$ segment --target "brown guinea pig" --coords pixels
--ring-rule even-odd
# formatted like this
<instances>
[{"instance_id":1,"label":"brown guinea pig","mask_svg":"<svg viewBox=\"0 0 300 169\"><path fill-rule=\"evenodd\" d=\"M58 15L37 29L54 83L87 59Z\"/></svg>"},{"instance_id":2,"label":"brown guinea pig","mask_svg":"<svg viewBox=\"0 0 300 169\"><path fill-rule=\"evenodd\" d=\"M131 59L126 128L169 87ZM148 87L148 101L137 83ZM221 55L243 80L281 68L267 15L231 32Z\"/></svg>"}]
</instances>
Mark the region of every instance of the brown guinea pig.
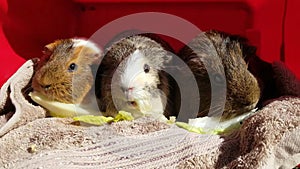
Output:
<instances>
[{"instance_id":1,"label":"brown guinea pig","mask_svg":"<svg viewBox=\"0 0 300 169\"><path fill-rule=\"evenodd\" d=\"M81 103L91 90L93 86L94 82L94 75L92 69L93 65L97 66L102 56L102 51L93 43L89 41L81 39L77 39L73 38L73 39L58 40L45 46L44 52L44 56L38 64L35 74L32 81L32 86L33 90L41 93L46 96L50 99L58 101L64 103L68 103L77 104Z\"/></svg>"},{"instance_id":2,"label":"brown guinea pig","mask_svg":"<svg viewBox=\"0 0 300 169\"><path fill-rule=\"evenodd\" d=\"M157 41L157 38L150 38L151 35L132 35L134 36L124 37L113 43L108 47L97 73L96 85L98 89L96 89L97 96L100 100L100 109L103 114L109 116L115 116L118 110L125 110L132 113L135 118L149 113L153 114L154 113L167 115L172 113L168 98L170 94L169 77L162 69L171 61L172 57L168 51L172 51L172 49L166 49L167 47L166 43L161 43Z\"/></svg>"},{"instance_id":3,"label":"brown guinea pig","mask_svg":"<svg viewBox=\"0 0 300 169\"><path fill-rule=\"evenodd\" d=\"M260 97L260 91L258 83L254 76L248 71L244 56L240 43L226 35L216 31L210 31L200 34L195 38L186 46L179 51L179 55L187 64L190 67L196 78L199 90L200 98L199 112L197 116L202 117L207 115L210 116L217 114L221 114L224 119L232 117L254 109ZM213 88L215 92L211 92Z\"/></svg>"}]
</instances>

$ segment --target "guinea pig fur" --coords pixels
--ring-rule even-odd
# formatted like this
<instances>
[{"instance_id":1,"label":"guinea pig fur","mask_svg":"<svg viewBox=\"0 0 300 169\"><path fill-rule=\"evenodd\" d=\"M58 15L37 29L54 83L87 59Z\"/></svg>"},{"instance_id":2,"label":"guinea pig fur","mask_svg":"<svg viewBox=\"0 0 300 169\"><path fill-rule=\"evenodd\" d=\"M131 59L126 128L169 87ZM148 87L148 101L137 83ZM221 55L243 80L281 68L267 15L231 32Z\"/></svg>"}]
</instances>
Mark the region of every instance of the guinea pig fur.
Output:
<instances>
[{"instance_id":1,"label":"guinea pig fur","mask_svg":"<svg viewBox=\"0 0 300 169\"><path fill-rule=\"evenodd\" d=\"M232 39L228 36L216 31L210 31L199 35L195 38L186 46L179 51L179 55L191 69L196 78L199 90L200 98L199 112L198 115L200 117L208 115L220 114L224 107L224 111L221 117L225 119L232 117L254 109L260 97L260 89L257 81L253 75L247 70L247 65L244 59L245 52L243 53L240 43L236 40ZM212 94L211 90L213 85L217 86L225 82L226 89L223 91L216 91L216 96L214 102L215 105L211 105ZM221 97L223 93L225 97ZM211 78L208 78L210 74Z\"/></svg>"},{"instance_id":2,"label":"guinea pig fur","mask_svg":"<svg viewBox=\"0 0 300 169\"><path fill-rule=\"evenodd\" d=\"M142 114L147 114L147 112L169 115L172 111L169 97L170 95L170 80L167 74L162 69L171 61L172 57L169 51L173 50L164 44L167 43L160 43L157 38L154 40L148 36L142 35L133 35L135 36L125 37L114 43L108 48L100 65L97 75L96 86L98 86L98 92L96 88L96 94L100 101L100 110L107 116L114 116L120 110L125 110L133 113L136 117Z\"/></svg>"},{"instance_id":3,"label":"guinea pig fur","mask_svg":"<svg viewBox=\"0 0 300 169\"><path fill-rule=\"evenodd\" d=\"M94 43L87 40L81 39L74 39L70 39L58 40L45 46L44 55L40 62L39 62L32 81L32 86L33 90L41 93L50 99L58 101L64 103L71 103L75 104L82 103L85 98L91 90L93 86L94 82L94 74L92 70L92 65L98 65L101 58L103 54L101 50Z\"/></svg>"}]
</instances>

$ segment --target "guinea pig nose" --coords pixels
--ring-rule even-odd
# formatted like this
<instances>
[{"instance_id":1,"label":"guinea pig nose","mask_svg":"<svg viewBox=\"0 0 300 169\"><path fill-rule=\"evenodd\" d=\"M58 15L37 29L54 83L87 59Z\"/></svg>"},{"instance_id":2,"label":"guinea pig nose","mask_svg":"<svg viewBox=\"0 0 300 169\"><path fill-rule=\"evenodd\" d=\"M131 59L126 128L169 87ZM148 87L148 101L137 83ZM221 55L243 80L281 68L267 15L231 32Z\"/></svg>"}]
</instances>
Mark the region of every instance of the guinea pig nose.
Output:
<instances>
[{"instance_id":1,"label":"guinea pig nose","mask_svg":"<svg viewBox=\"0 0 300 169\"><path fill-rule=\"evenodd\" d=\"M131 91L135 88L131 87L126 87L122 86L121 89L124 93L125 92Z\"/></svg>"}]
</instances>

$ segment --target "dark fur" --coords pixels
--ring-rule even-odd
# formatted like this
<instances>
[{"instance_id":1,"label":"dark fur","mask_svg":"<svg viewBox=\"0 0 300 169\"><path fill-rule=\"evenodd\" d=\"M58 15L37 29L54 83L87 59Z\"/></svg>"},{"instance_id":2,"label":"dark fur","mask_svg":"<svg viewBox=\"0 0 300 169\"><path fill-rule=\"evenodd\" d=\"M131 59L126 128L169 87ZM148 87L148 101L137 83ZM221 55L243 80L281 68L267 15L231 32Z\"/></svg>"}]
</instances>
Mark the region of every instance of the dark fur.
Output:
<instances>
[{"instance_id":1,"label":"dark fur","mask_svg":"<svg viewBox=\"0 0 300 169\"><path fill-rule=\"evenodd\" d=\"M249 106L256 103L260 97L260 90L256 80L248 70L246 62L244 60L245 54L240 44L236 37L231 37L218 31L210 31L197 37L187 46L186 46L179 52L179 56L188 64L195 76L198 84L200 96L199 116L207 116L209 111L210 106L213 106L211 110L214 114L221 111L222 105L225 105L223 115L224 118L226 118L237 115L250 110ZM212 99L211 85L218 85L218 83L226 83L227 89L226 94L226 98L221 97L224 90L217 91L220 97L216 97L217 101L217 105L211 105L211 97ZM215 83L209 83L211 82L208 75L208 70L212 71L212 80L217 79ZM223 72L226 79L220 78ZM208 67L203 66L205 62L206 64ZM191 46L194 50L193 50L188 46ZM223 65L224 69L221 69ZM222 100L226 99L225 102Z\"/></svg>"}]
</instances>

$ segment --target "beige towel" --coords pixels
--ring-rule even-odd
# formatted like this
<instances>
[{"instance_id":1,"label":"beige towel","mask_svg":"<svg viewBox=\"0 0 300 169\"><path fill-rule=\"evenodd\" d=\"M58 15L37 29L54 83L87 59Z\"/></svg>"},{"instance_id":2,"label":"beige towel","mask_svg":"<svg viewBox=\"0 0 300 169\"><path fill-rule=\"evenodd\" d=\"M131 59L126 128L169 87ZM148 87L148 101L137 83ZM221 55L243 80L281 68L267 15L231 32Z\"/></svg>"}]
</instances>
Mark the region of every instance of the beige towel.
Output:
<instances>
[{"instance_id":1,"label":"beige towel","mask_svg":"<svg viewBox=\"0 0 300 169\"><path fill-rule=\"evenodd\" d=\"M240 129L228 136L202 135L188 132L175 126L159 122L149 118L142 118L132 121L125 121L102 126L77 126L73 124L71 119L45 118L45 112L41 107L32 105L23 95L33 73L33 62L28 60L1 89L0 110L2 122L0 124L0 166L4 168L177 168L278 168L291 168L300 163L300 99L296 97L283 97L274 101L245 121Z\"/></svg>"},{"instance_id":2,"label":"beige towel","mask_svg":"<svg viewBox=\"0 0 300 169\"><path fill-rule=\"evenodd\" d=\"M28 122L34 120L38 118L45 117L45 110L40 107L31 105L23 95L24 91L29 83L34 72L34 60L29 60L11 77L8 80L1 88L0 93L0 115L3 114L0 118L0 136L4 135L7 132L12 129L27 123Z\"/></svg>"}]
</instances>

